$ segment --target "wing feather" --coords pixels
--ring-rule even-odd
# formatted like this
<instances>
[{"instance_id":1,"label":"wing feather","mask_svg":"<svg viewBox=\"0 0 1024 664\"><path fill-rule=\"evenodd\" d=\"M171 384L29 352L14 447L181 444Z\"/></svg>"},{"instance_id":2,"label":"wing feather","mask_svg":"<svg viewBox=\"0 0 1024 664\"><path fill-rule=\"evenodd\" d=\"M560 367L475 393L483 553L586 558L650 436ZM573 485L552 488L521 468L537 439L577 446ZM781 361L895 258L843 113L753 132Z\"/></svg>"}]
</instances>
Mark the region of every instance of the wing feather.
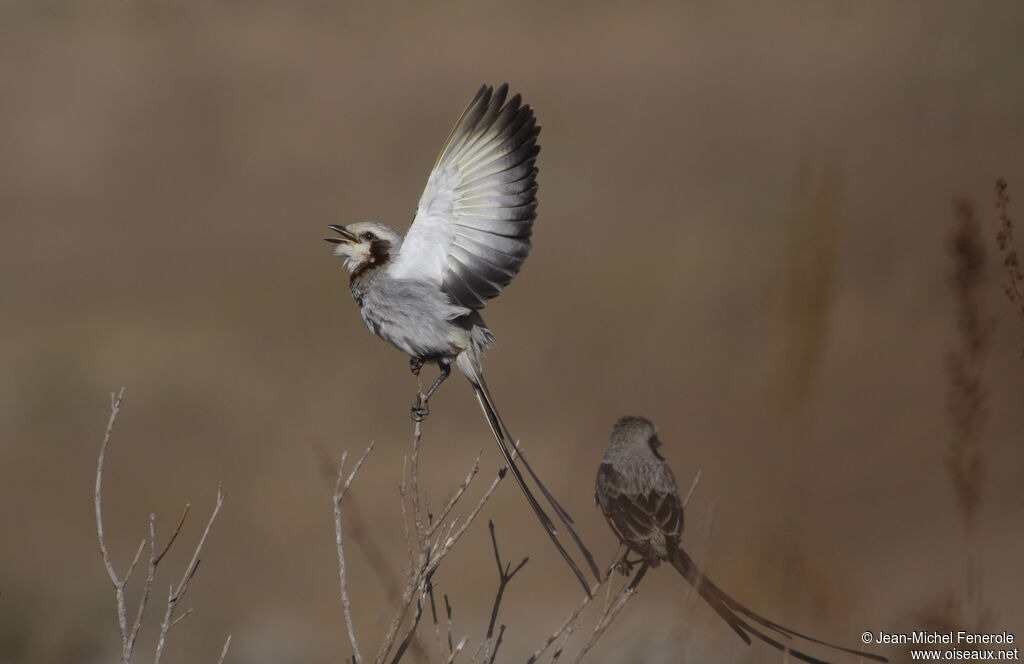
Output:
<instances>
[{"instance_id":1,"label":"wing feather","mask_svg":"<svg viewBox=\"0 0 1024 664\"><path fill-rule=\"evenodd\" d=\"M626 545L654 564L677 546L683 529L683 508L677 491L672 487L660 489L647 486L643 488L636 482L619 472L609 463L602 463L599 468L595 496L602 511L614 530Z\"/></svg>"},{"instance_id":2,"label":"wing feather","mask_svg":"<svg viewBox=\"0 0 1024 664\"><path fill-rule=\"evenodd\" d=\"M498 295L518 272L530 249L530 237L536 214L537 169L535 163L539 148L537 137L540 131L531 108L523 103L519 95L508 98L507 84L495 90L486 85L479 90L451 132L429 177L413 222L397 254L389 264L391 276L437 283L457 304L474 309L484 308L487 300Z\"/></svg>"},{"instance_id":3,"label":"wing feather","mask_svg":"<svg viewBox=\"0 0 1024 664\"><path fill-rule=\"evenodd\" d=\"M526 255L528 248L524 248L520 242L516 239L467 228L459 232L452 243L476 254L490 256L496 259L507 257L518 265ZM512 267L507 263L501 261L497 263L507 267Z\"/></svg>"}]
</instances>

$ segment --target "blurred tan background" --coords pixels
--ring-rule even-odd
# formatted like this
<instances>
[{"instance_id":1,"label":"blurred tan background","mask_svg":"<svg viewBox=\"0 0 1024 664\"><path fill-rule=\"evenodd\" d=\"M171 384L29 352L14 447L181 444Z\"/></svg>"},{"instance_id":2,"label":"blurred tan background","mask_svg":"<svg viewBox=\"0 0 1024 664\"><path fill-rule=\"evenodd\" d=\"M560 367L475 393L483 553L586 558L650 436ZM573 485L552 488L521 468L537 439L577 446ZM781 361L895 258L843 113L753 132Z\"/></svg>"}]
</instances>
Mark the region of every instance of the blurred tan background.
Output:
<instances>
[{"instance_id":1,"label":"blurred tan background","mask_svg":"<svg viewBox=\"0 0 1024 664\"><path fill-rule=\"evenodd\" d=\"M783 624L856 647L863 631L922 629L944 617L954 629L978 624L1023 638L1024 376L1022 325L1001 292L992 187L1005 176L1024 237L1024 10L1019 3L650 3L565 5L530 1L500 4L181 2L3 2L0 15L0 662L114 662L119 647L113 594L96 547L92 497L95 465L113 389L128 387L105 475L106 528L114 562L123 571L154 512L165 535L187 501L194 512L159 578L136 660L149 661L163 592L184 566L222 480L229 494L187 602L196 611L170 634L166 662L214 661L229 633L232 662L329 662L349 656L338 595L327 459L378 444L355 484L348 508L367 526L350 540L351 589L365 655L382 635L404 564L397 483L413 430L407 412L416 388L405 358L365 330L325 237L327 224L375 218L404 230L449 127L481 84L508 81L535 109L542 126L536 243L520 277L484 313L499 342L485 360L490 383L507 421L604 565L617 546L592 502L592 481L612 423L625 412L655 419L681 486L704 471L688 512L686 543L725 590ZM523 661L581 597L579 587L541 535L514 486L506 482L434 580L453 602L455 635L480 643L497 583L486 525L493 518L504 558L531 560L505 592L501 660ZM973 197L989 255L983 306L996 323L984 371L987 417L978 440L986 467L973 541L983 587L974 608L964 604L968 548L947 466L951 436L946 356L958 343L947 246L955 196ZM593 653L593 662L777 662L782 656L762 646L745 647L669 568L656 569ZM438 393L426 426L423 478L435 510L483 449L481 488L500 464L466 381L456 376ZM880 648L892 658L906 657L906 648ZM375 573L366 556L383 551Z\"/></svg>"}]
</instances>

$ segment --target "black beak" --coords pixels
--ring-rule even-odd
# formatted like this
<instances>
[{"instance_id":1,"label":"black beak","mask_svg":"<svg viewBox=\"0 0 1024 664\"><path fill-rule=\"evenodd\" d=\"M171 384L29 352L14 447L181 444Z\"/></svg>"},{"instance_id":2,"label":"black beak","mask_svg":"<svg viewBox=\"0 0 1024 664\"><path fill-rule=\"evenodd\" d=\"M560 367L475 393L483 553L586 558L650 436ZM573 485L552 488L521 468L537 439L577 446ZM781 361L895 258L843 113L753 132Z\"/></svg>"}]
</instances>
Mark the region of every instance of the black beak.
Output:
<instances>
[{"instance_id":1,"label":"black beak","mask_svg":"<svg viewBox=\"0 0 1024 664\"><path fill-rule=\"evenodd\" d=\"M357 237L344 226L340 225L329 225L328 228L340 234L341 238L323 238L328 242L335 244L339 244L347 242L357 242Z\"/></svg>"}]
</instances>

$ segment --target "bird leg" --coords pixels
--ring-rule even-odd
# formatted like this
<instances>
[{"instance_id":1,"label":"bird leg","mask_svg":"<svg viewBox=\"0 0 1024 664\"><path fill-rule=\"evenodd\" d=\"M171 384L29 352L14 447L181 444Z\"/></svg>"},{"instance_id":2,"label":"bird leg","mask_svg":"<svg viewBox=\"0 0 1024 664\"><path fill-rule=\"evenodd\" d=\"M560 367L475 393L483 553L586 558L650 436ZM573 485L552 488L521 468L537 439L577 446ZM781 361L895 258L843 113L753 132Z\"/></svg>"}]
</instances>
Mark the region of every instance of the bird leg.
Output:
<instances>
[{"instance_id":1,"label":"bird leg","mask_svg":"<svg viewBox=\"0 0 1024 664\"><path fill-rule=\"evenodd\" d=\"M429 413L428 400L436 390L449 376L451 372L450 364L445 362L438 362L440 372L439 376L425 394L418 394L416 403L411 407L411 416L414 421L421 422ZM413 372L417 372L422 367L423 361L418 359L419 365ZM410 367L416 366L411 360Z\"/></svg>"}]
</instances>

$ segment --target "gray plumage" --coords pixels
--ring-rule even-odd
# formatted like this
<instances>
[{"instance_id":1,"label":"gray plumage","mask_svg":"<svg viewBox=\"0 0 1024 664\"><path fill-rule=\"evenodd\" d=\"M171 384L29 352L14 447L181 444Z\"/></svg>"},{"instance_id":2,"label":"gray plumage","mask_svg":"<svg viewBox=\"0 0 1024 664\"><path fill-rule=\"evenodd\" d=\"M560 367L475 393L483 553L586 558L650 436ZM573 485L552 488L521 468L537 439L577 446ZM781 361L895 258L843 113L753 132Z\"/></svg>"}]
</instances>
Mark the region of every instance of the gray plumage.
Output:
<instances>
[{"instance_id":1,"label":"gray plumage","mask_svg":"<svg viewBox=\"0 0 1024 664\"><path fill-rule=\"evenodd\" d=\"M661 444L655 424L644 417L624 416L614 425L607 450L599 466L595 486L595 499L614 533L627 548L641 557L642 566L631 585L636 586L649 568L657 567L662 560L667 561L697 590L700 595L749 646L753 636L797 659L815 664L827 664L821 660L791 648L777 639L796 637L837 650L880 662L888 662L886 658L828 643L784 627L755 613L732 598L703 574L681 545L683 526L683 506L672 471L658 450ZM753 626L750 621L777 633L776 639ZM618 567L627 571L633 564L624 556Z\"/></svg>"},{"instance_id":2,"label":"gray plumage","mask_svg":"<svg viewBox=\"0 0 1024 664\"><path fill-rule=\"evenodd\" d=\"M349 288L368 329L409 356L415 374L425 362L437 363L441 374L411 410L418 421L428 414L428 399L449 374L453 362L469 379L489 426L510 471L551 540L589 594L587 579L559 541L555 526L533 494L516 462L520 461L569 532L597 579L601 577L595 561L571 526L572 519L547 490L528 463L501 418L483 377L481 356L494 340L479 311L515 277L529 252L532 227L536 214L537 138L540 129L529 106L523 105L518 94L506 101L508 89L505 84L495 92L488 85L481 88L453 128L429 176L407 236L377 221L328 226L340 235L329 239L350 273Z\"/></svg>"},{"instance_id":3,"label":"gray plumage","mask_svg":"<svg viewBox=\"0 0 1024 664\"><path fill-rule=\"evenodd\" d=\"M350 281L350 291L359 308L364 322L374 334L384 339L407 355L427 361L434 360L449 361L467 348L478 354L491 345L495 339L478 312L453 303L449 297L431 284L408 279L395 279L384 270L373 269L362 272Z\"/></svg>"}]
</instances>

